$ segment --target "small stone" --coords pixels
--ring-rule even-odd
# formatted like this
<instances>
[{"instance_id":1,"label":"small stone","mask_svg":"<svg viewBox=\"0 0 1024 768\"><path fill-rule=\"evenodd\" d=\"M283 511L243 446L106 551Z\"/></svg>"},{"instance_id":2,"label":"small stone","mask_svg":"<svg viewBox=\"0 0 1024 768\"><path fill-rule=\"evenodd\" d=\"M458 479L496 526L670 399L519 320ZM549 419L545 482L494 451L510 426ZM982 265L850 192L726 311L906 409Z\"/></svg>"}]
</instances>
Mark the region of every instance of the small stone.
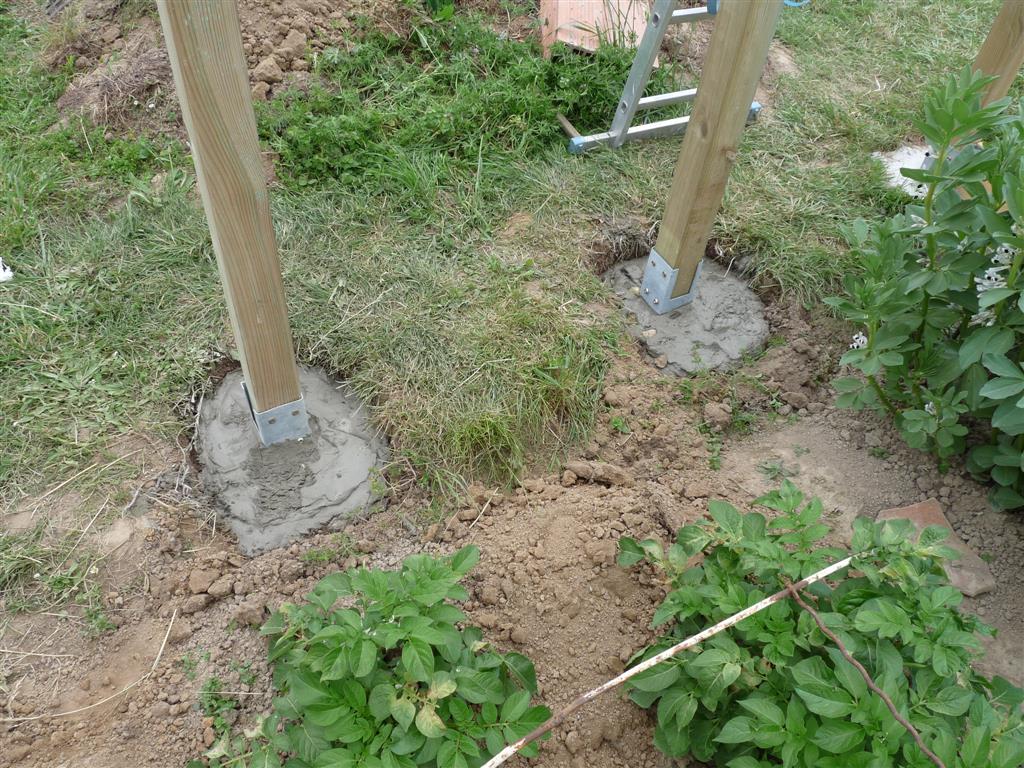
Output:
<instances>
[{"instance_id":1,"label":"small stone","mask_svg":"<svg viewBox=\"0 0 1024 768\"><path fill-rule=\"evenodd\" d=\"M791 406L796 409L806 408L809 404L809 398L804 393L797 391L782 393L782 399Z\"/></svg>"},{"instance_id":2,"label":"small stone","mask_svg":"<svg viewBox=\"0 0 1024 768\"><path fill-rule=\"evenodd\" d=\"M582 746L582 741L577 731L570 731L565 738L565 745L570 754L576 755Z\"/></svg>"},{"instance_id":3,"label":"small stone","mask_svg":"<svg viewBox=\"0 0 1024 768\"><path fill-rule=\"evenodd\" d=\"M262 625L265 615L265 605L260 601L251 599L243 602L236 607L232 615L232 619L239 625L256 627Z\"/></svg>"},{"instance_id":4,"label":"small stone","mask_svg":"<svg viewBox=\"0 0 1024 768\"><path fill-rule=\"evenodd\" d=\"M211 585L219 578L220 572L214 569L200 568L193 568L189 575L188 582L189 591L194 595L197 595L206 592Z\"/></svg>"},{"instance_id":5,"label":"small stone","mask_svg":"<svg viewBox=\"0 0 1024 768\"><path fill-rule=\"evenodd\" d=\"M183 614L192 614L201 611L211 604L215 600L212 596L206 593L193 595L186 600L181 609Z\"/></svg>"},{"instance_id":6,"label":"small stone","mask_svg":"<svg viewBox=\"0 0 1024 768\"><path fill-rule=\"evenodd\" d=\"M617 542L612 539L601 539L603 540L590 541L584 545L584 549L588 557L594 564L599 565L604 564L609 565L614 563L617 551Z\"/></svg>"},{"instance_id":7,"label":"small stone","mask_svg":"<svg viewBox=\"0 0 1024 768\"><path fill-rule=\"evenodd\" d=\"M294 560L290 560L282 563L279 571L279 575L282 581L287 582L295 581L304 575L305 567L301 562Z\"/></svg>"},{"instance_id":8,"label":"small stone","mask_svg":"<svg viewBox=\"0 0 1024 768\"><path fill-rule=\"evenodd\" d=\"M293 59L302 58L305 54L307 42L307 36L303 33L295 29L289 31L283 42L275 49L275 53L285 60L290 61Z\"/></svg>"},{"instance_id":9,"label":"small stone","mask_svg":"<svg viewBox=\"0 0 1024 768\"><path fill-rule=\"evenodd\" d=\"M489 629L494 628L498 622L498 617L495 613L487 611L483 611L475 614L474 618L477 624L484 628Z\"/></svg>"},{"instance_id":10,"label":"small stone","mask_svg":"<svg viewBox=\"0 0 1024 768\"><path fill-rule=\"evenodd\" d=\"M510 636L510 640L515 643L520 645L528 643L528 635L520 626L511 631Z\"/></svg>"},{"instance_id":11,"label":"small stone","mask_svg":"<svg viewBox=\"0 0 1024 768\"><path fill-rule=\"evenodd\" d=\"M693 481L686 484L684 491L684 495L690 499L707 498L711 493L711 488L705 481Z\"/></svg>"},{"instance_id":12,"label":"small stone","mask_svg":"<svg viewBox=\"0 0 1024 768\"><path fill-rule=\"evenodd\" d=\"M462 510L458 514L458 520L466 522L470 522L474 521L479 513L476 509L471 508L467 508Z\"/></svg>"},{"instance_id":13,"label":"small stone","mask_svg":"<svg viewBox=\"0 0 1024 768\"><path fill-rule=\"evenodd\" d=\"M282 82L284 75L274 55L272 54L261 61L257 66L253 72L253 79L271 84Z\"/></svg>"},{"instance_id":14,"label":"small stone","mask_svg":"<svg viewBox=\"0 0 1024 768\"><path fill-rule=\"evenodd\" d=\"M207 591L210 595L216 598L222 598L232 593L234 585L234 578L231 574L220 577L217 581L210 585Z\"/></svg>"},{"instance_id":15,"label":"small stone","mask_svg":"<svg viewBox=\"0 0 1024 768\"><path fill-rule=\"evenodd\" d=\"M732 413L731 406L725 403L709 402L704 405L702 412L704 422L713 428L720 431L728 427L732 422Z\"/></svg>"},{"instance_id":16,"label":"small stone","mask_svg":"<svg viewBox=\"0 0 1024 768\"><path fill-rule=\"evenodd\" d=\"M185 619L177 619L174 623L168 636L169 642L176 643L188 639L193 634L193 629L191 623Z\"/></svg>"},{"instance_id":17,"label":"small stone","mask_svg":"<svg viewBox=\"0 0 1024 768\"><path fill-rule=\"evenodd\" d=\"M667 367L668 363L668 359L667 355L662 354L654 359L654 363L655 367L659 369L663 369Z\"/></svg>"},{"instance_id":18,"label":"small stone","mask_svg":"<svg viewBox=\"0 0 1024 768\"><path fill-rule=\"evenodd\" d=\"M261 81L257 81L253 86L251 90L251 95L254 100L261 101L267 100L270 92L270 86L267 82Z\"/></svg>"},{"instance_id":19,"label":"small stone","mask_svg":"<svg viewBox=\"0 0 1024 768\"><path fill-rule=\"evenodd\" d=\"M498 603L499 597L499 593L498 588L493 585L487 585L482 590L480 594L480 601L485 605L494 605Z\"/></svg>"},{"instance_id":20,"label":"small stone","mask_svg":"<svg viewBox=\"0 0 1024 768\"><path fill-rule=\"evenodd\" d=\"M561 483L563 487L570 487L575 484L578 478L576 474L570 470L566 469L561 476Z\"/></svg>"},{"instance_id":21,"label":"small stone","mask_svg":"<svg viewBox=\"0 0 1024 768\"><path fill-rule=\"evenodd\" d=\"M426 528L421 538L421 542L424 543L430 542L436 540L440 531L440 524L435 523Z\"/></svg>"},{"instance_id":22,"label":"small stone","mask_svg":"<svg viewBox=\"0 0 1024 768\"><path fill-rule=\"evenodd\" d=\"M566 463L565 469L571 472L579 478L614 486L631 486L635 482L633 476L626 470L616 465L605 462L571 461Z\"/></svg>"},{"instance_id":23,"label":"small stone","mask_svg":"<svg viewBox=\"0 0 1024 768\"><path fill-rule=\"evenodd\" d=\"M207 748L211 747L216 739L216 733L212 727L208 727L204 730L203 737L203 743Z\"/></svg>"}]
</instances>

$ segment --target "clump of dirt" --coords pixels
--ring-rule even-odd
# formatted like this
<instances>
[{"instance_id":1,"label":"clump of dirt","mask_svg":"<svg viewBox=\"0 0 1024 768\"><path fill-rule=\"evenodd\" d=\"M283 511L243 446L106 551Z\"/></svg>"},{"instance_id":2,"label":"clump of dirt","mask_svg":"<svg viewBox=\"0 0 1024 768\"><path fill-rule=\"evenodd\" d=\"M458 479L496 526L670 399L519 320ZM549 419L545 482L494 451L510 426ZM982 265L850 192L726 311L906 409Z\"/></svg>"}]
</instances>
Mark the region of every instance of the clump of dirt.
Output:
<instances>
[{"instance_id":1,"label":"clump of dirt","mask_svg":"<svg viewBox=\"0 0 1024 768\"><path fill-rule=\"evenodd\" d=\"M658 229L657 223L651 221L629 216L600 217L596 223L596 232L586 253L587 264L594 275L601 276L617 264L648 256L655 242Z\"/></svg>"},{"instance_id":2,"label":"clump of dirt","mask_svg":"<svg viewBox=\"0 0 1024 768\"><path fill-rule=\"evenodd\" d=\"M66 117L77 114L91 123L117 130L127 126L146 127L152 131L167 130L174 133L177 124L170 65L166 50L162 46L159 25L151 18L144 18L122 37L118 27L106 27L98 39L80 38L72 45L83 53L75 59L76 67L85 71L74 78L57 102L58 109ZM110 42L120 44L110 52L100 53L95 61L89 54L97 52L97 42Z\"/></svg>"},{"instance_id":3,"label":"clump of dirt","mask_svg":"<svg viewBox=\"0 0 1024 768\"><path fill-rule=\"evenodd\" d=\"M79 0L66 7L49 23L62 31L44 61L54 69L72 58L77 73L57 104L65 117L80 116L118 131L126 128L183 135L169 64L153 0ZM239 0L238 9L242 38L254 98L265 99L280 87L306 87L311 58L331 46L350 46L354 29L365 24L397 32L407 29L415 11L410 5L393 0L348 0L340 4L331 0Z\"/></svg>"}]
</instances>

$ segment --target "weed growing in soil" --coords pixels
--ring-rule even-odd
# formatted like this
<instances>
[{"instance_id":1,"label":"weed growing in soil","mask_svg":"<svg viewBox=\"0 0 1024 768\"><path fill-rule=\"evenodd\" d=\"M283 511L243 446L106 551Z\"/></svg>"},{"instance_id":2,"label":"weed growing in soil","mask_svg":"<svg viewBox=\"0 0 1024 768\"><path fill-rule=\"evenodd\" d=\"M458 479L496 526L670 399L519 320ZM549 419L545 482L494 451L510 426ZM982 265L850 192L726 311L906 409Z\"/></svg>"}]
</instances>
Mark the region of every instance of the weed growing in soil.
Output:
<instances>
[{"instance_id":1,"label":"weed growing in soil","mask_svg":"<svg viewBox=\"0 0 1024 768\"><path fill-rule=\"evenodd\" d=\"M261 629L270 639L269 657L274 666L274 682L280 693L254 741L226 738L207 754L211 766L224 766L245 760L251 765L279 766L284 754L288 765L363 766L370 768L465 768L482 762L550 717L547 707L530 705L537 688L533 665L524 655L493 651L476 627L456 628L467 616L447 600L467 600L468 594L459 582L480 558L477 547L466 547L446 559L417 555L407 558L399 571L357 569L332 574L320 581L302 605L285 604ZM535 755L538 748L533 744L524 754ZM350 607L335 608L340 599Z\"/></svg>"},{"instance_id":2,"label":"weed growing in soil","mask_svg":"<svg viewBox=\"0 0 1024 768\"><path fill-rule=\"evenodd\" d=\"M331 542L329 546L311 548L302 554L300 559L305 563L314 564L323 564L343 560L359 552L359 548L349 535L343 532L331 535Z\"/></svg>"},{"instance_id":3,"label":"weed growing in soil","mask_svg":"<svg viewBox=\"0 0 1024 768\"><path fill-rule=\"evenodd\" d=\"M212 726L216 734L221 735L229 732L234 718L229 714L237 709L239 704L237 700L224 695L224 684L217 676L208 678L200 689L199 700L200 708L205 716L212 719Z\"/></svg>"},{"instance_id":4,"label":"weed growing in soil","mask_svg":"<svg viewBox=\"0 0 1024 768\"><path fill-rule=\"evenodd\" d=\"M941 460L968 451L968 469L995 482L990 499L1001 508L1024 508L1024 367L1020 364L1024 351L1024 184L1020 175L1024 157L1024 111L1010 112L1008 99L981 106L988 79L967 69L927 95L921 131L935 151L934 164L927 170L902 169L905 176L918 182L921 200L902 213L872 226L860 220L849 228L850 242L864 264L864 273L845 280L847 296L828 300L843 316L859 326L852 345L841 361L859 370L864 377L836 380L839 406L874 409L890 413L909 446L933 452Z\"/></svg>"},{"instance_id":5,"label":"weed growing in soil","mask_svg":"<svg viewBox=\"0 0 1024 768\"><path fill-rule=\"evenodd\" d=\"M48 523L41 522L33 528L18 532L0 532L0 605L12 612L46 610L70 601L81 606L89 633L100 634L114 628L103 608L99 585L95 578L95 556L77 547L79 537L69 534L54 538L48 535Z\"/></svg>"},{"instance_id":6,"label":"weed growing in soil","mask_svg":"<svg viewBox=\"0 0 1024 768\"><path fill-rule=\"evenodd\" d=\"M783 600L708 641L701 650L658 665L629 682L631 700L657 712L656 745L670 757L692 754L697 760L735 768L764 768L779 764L817 768L930 765L910 736L808 614L790 600ZM834 587L821 581L804 590L805 597L948 767L1016 768L1024 761L1023 692L999 677L989 681L973 671L970 661L980 653L979 634L992 634L977 618L957 611L963 595L949 585L942 564L957 552L942 544L948 532L938 527L926 528L915 542L911 522L856 520L852 550L861 553ZM833 548L812 549L828 533L819 499L809 500L787 480L780 489L756 501L780 515L769 522L760 512L742 514L724 501L709 502L711 522L684 526L666 552L658 541L620 540L620 565L633 565L645 560L664 575L670 592L653 617L653 627L669 627L666 635L631 659L639 662L847 555Z\"/></svg>"}]
</instances>

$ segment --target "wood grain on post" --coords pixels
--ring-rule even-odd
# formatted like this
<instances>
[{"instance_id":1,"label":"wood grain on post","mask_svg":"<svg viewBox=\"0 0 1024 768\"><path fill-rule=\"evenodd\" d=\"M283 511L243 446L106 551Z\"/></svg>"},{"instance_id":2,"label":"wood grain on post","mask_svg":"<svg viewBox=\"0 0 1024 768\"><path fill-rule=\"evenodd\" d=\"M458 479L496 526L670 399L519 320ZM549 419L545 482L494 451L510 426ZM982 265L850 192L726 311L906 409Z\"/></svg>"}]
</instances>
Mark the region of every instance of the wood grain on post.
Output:
<instances>
[{"instance_id":1,"label":"wood grain on post","mask_svg":"<svg viewBox=\"0 0 1024 768\"><path fill-rule=\"evenodd\" d=\"M984 43L974 62L974 69L999 78L989 85L984 100L985 104L1006 96L1024 60L1024 0L1005 0Z\"/></svg>"},{"instance_id":2,"label":"wood grain on post","mask_svg":"<svg viewBox=\"0 0 1024 768\"><path fill-rule=\"evenodd\" d=\"M158 0L158 7L178 95L190 141L200 189L252 406L257 413L298 400L300 394L284 291L260 153L235 0Z\"/></svg>"},{"instance_id":3,"label":"wood grain on post","mask_svg":"<svg viewBox=\"0 0 1024 768\"><path fill-rule=\"evenodd\" d=\"M724 0L714 20L714 27L692 113L684 138L655 250L670 266L679 270L672 296L677 297L689 292L723 198L726 184L766 59L783 0Z\"/></svg>"}]
</instances>

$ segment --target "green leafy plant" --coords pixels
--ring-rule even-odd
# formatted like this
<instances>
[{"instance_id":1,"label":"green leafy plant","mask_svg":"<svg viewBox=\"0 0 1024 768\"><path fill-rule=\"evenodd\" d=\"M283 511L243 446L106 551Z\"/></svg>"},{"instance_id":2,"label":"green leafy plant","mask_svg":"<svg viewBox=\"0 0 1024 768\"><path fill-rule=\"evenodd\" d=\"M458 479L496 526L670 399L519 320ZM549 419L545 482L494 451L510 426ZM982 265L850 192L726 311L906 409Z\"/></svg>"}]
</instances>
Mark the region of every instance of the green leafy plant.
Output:
<instances>
[{"instance_id":1,"label":"green leafy plant","mask_svg":"<svg viewBox=\"0 0 1024 768\"><path fill-rule=\"evenodd\" d=\"M862 327L841 362L858 369L864 378L841 378L835 382L840 407L881 409L891 415L909 446L934 452L941 460L966 452L969 470L994 481L991 502L1003 508L1024 507L1024 296L1021 273L1024 245L1024 111L1010 111L1008 99L981 105L988 79L968 69L928 95L920 130L933 148L932 166L925 170L903 169L903 174L916 182L920 201L906 207L905 212L872 226L861 220L848 227L848 237L864 272L845 279L846 296L827 300L846 318Z\"/></svg>"},{"instance_id":2,"label":"green leafy plant","mask_svg":"<svg viewBox=\"0 0 1024 768\"><path fill-rule=\"evenodd\" d=\"M230 730L231 724L227 717L228 713L237 709L239 704L237 700L224 695L224 686L220 678L215 676L208 678L200 689L199 700L200 707L205 716L212 718L214 731L218 734L224 734Z\"/></svg>"},{"instance_id":3,"label":"green leafy plant","mask_svg":"<svg viewBox=\"0 0 1024 768\"><path fill-rule=\"evenodd\" d=\"M435 20L442 21L454 18L455 10L454 0L425 0L423 1Z\"/></svg>"},{"instance_id":4,"label":"green leafy plant","mask_svg":"<svg viewBox=\"0 0 1024 768\"><path fill-rule=\"evenodd\" d=\"M615 430L622 434L628 434L631 432L631 428L625 418L621 416L614 416L609 420L609 425Z\"/></svg>"},{"instance_id":5,"label":"green leafy plant","mask_svg":"<svg viewBox=\"0 0 1024 768\"><path fill-rule=\"evenodd\" d=\"M399 571L358 569L331 574L320 581L302 605L286 604L270 618L261 631L270 638L269 654L279 695L274 701L273 710L247 744L218 745L208 756L212 765L222 766L245 760L251 765L278 767L284 754L288 766L392 768L466 768L476 766L550 717L549 710L530 701L537 690L534 666L524 655L495 651L475 627L457 628L467 616L447 600L465 600L469 595L458 582L480 558L477 547L466 547L445 560L417 554L406 559ZM535 755L538 748L533 744L524 754ZM348 607L336 607L341 599Z\"/></svg>"},{"instance_id":6,"label":"green leafy plant","mask_svg":"<svg viewBox=\"0 0 1024 768\"><path fill-rule=\"evenodd\" d=\"M813 617L790 600L782 600L707 641L700 652L683 654L635 677L628 685L632 701L657 713L655 744L670 757L692 754L697 760L731 768L765 768L776 765L828 768L907 766L917 768L932 765L864 679L814 623ZM853 550L862 553L830 583L819 582L803 590L804 597L949 768L1017 768L1024 760L1024 730L1020 709L1024 693L999 677L989 681L972 670L971 661L981 651L977 635L992 631L974 617L956 610L963 596L948 584L941 564L956 552L943 545L946 530L930 526L915 541L911 522L898 520L877 524L860 518L855 525ZM657 541L620 540L620 564L632 565L645 560L664 575L669 591L652 621L668 633L633 658L634 664L732 615L848 554L832 547L813 548L828 534L819 499L809 500L787 480L780 488L755 502L778 513L771 522L759 512L744 514L720 500L708 504L712 522L684 526L667 550Z\"/></svg>"}]
</instances>

